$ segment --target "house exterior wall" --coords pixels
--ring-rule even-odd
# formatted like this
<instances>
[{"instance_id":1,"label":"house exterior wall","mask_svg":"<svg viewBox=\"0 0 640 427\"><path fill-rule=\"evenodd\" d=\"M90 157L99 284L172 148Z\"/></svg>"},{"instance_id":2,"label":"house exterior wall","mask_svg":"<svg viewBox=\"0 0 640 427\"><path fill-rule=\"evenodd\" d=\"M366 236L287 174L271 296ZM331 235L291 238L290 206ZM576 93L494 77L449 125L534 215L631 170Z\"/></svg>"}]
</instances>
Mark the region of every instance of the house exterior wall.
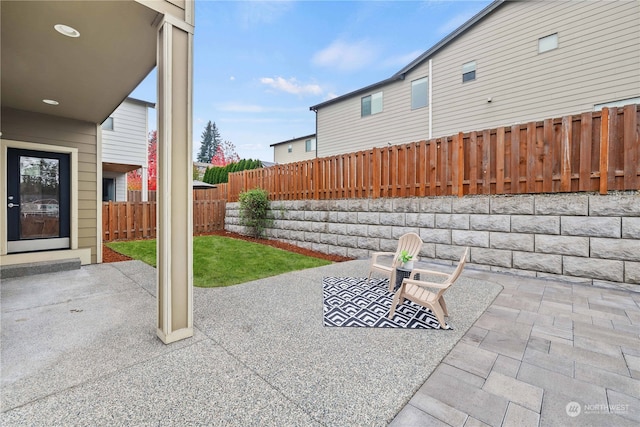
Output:
<instances>
[{"instance_id":1,"label":"house exterior wall","mask_svg":"<svg viewBox=\"0 0 640 427\"><path fill-rule=\"evenodd\" d=\"M77 181L78 195L77 224L78 248L88 248L91 252L91 263L97 262L97 233L98 229L97 216L97 158L96 154L97 138L97 124L36 113L32 113L3 107L2 112L2 138L4 139L74 148L78 150Z\"/></svg>"},{"instance_id":2,"label":"house exterior wall","mask_svg":"<svg viewBox=\"0 0 640 427\"><path fill-rule=\"evenodd\" d=\"M309 139L315 139L315 135L314 137L305 137L288 141L274 145L274 162L281 164L308 160L316 158L316 150L306 152L306 141ZM292 153L287 151L290 144L292 147Z\"/></svg>"},{"instance_id":3,"label":"house exterior wall","mask_svg":"<svg viewBox=\"0 0 640 427\"><path fill-rule=\"evenodd\" d=\"M394 81L382 88L377 88L372 90L319 109L317 113L318 157L323 157L378 147L427 139L428 131L428 106L412 110L411 105L411 81L428 76L428 62L417 67L403 80ZM380 91L383 91L383 112L361 118L361 98Z\"/></svg>"},{"instance_id":4,"label":"house exterior wall","mask_svg":"<svg viewBox=\"0 0 640 427\"><path fill-rule=\"evenodd\" d=\"M523 1L508 2L433 57L433 136L438 137L455 133L572 114L592 110L595 104L640 96L640 39L638 35L640 8L636 1L602 2L552 2ZM558 48L538 54L538 38L558 32ZM462 64L476 60L476 80L462 83Z\"/></svg>"},{"instance_id":5,"label":"house exterior wall","mask_svg":"<svg viewBox=\"0 0 640 427\"><path fill-rule=\"evenodd\" d=\"M429 58L407 72L404 78L318 108L317 114L318 156L322 157L392 144L404 143L469 131L589 111L596 105L640 96L640 40L637 36L640 9L636 1L600 2L555 2L519 1L506 2L432 56L430 106L411 111L411 81L429 75ZM383 112L360 118L360 97L383 90ZM538 38L558 32L558 49L538 54ZM462 64L476 61L476 79L462 83ZM429 109L432 113L431 136L429 128Z\"/></svg>"},{"instance_id":6,"label":"house exterior wall","mask_svg":"<svg viewBox=\"0 0 640 427\"><path fill-rule=\"evenodd\" d=\"M102 161L106 163L114 163L130 165L138 165L141 167L147 167L147 124L148 116L147 105L126 100L110 115L114 121L114 126L113 130L102 129Z\"/></svg>"}]
</instances>

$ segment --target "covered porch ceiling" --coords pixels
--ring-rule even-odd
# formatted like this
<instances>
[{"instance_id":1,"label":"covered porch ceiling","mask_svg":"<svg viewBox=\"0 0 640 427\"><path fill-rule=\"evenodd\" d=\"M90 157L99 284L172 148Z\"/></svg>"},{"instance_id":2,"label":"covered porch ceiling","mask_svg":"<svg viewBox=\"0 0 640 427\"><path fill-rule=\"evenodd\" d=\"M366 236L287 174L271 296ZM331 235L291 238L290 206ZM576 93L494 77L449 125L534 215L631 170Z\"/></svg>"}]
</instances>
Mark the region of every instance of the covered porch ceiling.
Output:
<instances>
[{"instance_id":1,"label":"covered porch ceiling","mask_svg":"<svg viewBox=\"0 0 640 427\"><path fill-rule=\"evenodd\" d=\"M146 76L156 64L157 30L154 25L160 17L159 13L133 1L4 1L0 1L1 30L1 106L96 123L101 123L129 94ZM63 24L74 28L80 33L80 37L69 37L61 34L54 29L55 24ZM43 99L56 100L58 105L44 104Z\"/></svg>"}]
</instances>

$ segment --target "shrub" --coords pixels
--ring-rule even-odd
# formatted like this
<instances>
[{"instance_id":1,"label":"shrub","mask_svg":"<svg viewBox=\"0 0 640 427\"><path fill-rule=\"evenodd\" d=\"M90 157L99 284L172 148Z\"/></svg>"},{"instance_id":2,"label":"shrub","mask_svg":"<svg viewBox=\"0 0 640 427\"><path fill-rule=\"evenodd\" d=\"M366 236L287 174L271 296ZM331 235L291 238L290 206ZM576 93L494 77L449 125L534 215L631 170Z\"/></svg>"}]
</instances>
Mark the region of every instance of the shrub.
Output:
<instances>
[{"instance_id":1,"label":"shrub","mask_svg":"<svg viewBox=\"0 0 640 427\"><path fill-rule=\"evenodd\" d=\"M265 229L271 225L273 220L267 216L270 204L268 198L268 193L265 189L256 188L239 194L240 215L240 224L248 228L250 235L257 238L262 237Z\"/></svg>"},{"instance_id":2,"label":"shrub","mask_svg":"<svg viewBox=\"0 0 640 427\"><path fill-rule=\"evenodd\" d=\"M215 166L207 169L202 180L205 182L210 184L227 183L229 173L252 169L262 168L262 162L259 160L243 159L238 162L233 162L223 166Z\"/></svg>"}]
</instances>

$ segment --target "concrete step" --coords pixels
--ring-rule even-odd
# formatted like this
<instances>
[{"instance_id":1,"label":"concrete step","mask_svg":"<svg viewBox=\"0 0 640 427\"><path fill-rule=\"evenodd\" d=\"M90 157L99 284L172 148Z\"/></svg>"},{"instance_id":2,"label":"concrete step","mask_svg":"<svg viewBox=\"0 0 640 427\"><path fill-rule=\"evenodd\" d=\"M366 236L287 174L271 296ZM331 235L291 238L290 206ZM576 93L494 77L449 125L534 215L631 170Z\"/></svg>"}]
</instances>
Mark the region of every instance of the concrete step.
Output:
<instances>
[{"instance_id":1,"label":"concrete step","mask_svg":"<svg viewBox=\"0 0 640 427\"><path fill-rule=\"evenodd\" d=\"M71 259L57 260L18 264L6 265L0 265L0 279L5 279L28 276L40 274L46 274L63 271L76 270L81 268L81 262L80 258L73 258Z\"/></svg>"}]
</instances>

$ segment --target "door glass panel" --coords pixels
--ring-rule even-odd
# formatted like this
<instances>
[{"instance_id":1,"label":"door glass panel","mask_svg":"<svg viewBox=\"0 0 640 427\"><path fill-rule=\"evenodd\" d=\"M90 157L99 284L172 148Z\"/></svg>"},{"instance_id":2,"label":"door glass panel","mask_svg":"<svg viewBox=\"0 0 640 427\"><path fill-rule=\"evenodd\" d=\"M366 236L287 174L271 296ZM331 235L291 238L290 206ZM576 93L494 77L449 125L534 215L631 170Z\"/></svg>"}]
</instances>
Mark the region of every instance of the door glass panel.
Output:
<instances>
[{"instance_id":1,"label":"door glass panel","mask_svg":"<svg viewBox=\"0 0 640 427\"><path fill-rule=\"evenodd\" d=\"M31 239L60 237L60 214L59 210L60 200L60 163L58 159L24 156L20 156L20 239Z\"/></svg>"}]
</instances>

